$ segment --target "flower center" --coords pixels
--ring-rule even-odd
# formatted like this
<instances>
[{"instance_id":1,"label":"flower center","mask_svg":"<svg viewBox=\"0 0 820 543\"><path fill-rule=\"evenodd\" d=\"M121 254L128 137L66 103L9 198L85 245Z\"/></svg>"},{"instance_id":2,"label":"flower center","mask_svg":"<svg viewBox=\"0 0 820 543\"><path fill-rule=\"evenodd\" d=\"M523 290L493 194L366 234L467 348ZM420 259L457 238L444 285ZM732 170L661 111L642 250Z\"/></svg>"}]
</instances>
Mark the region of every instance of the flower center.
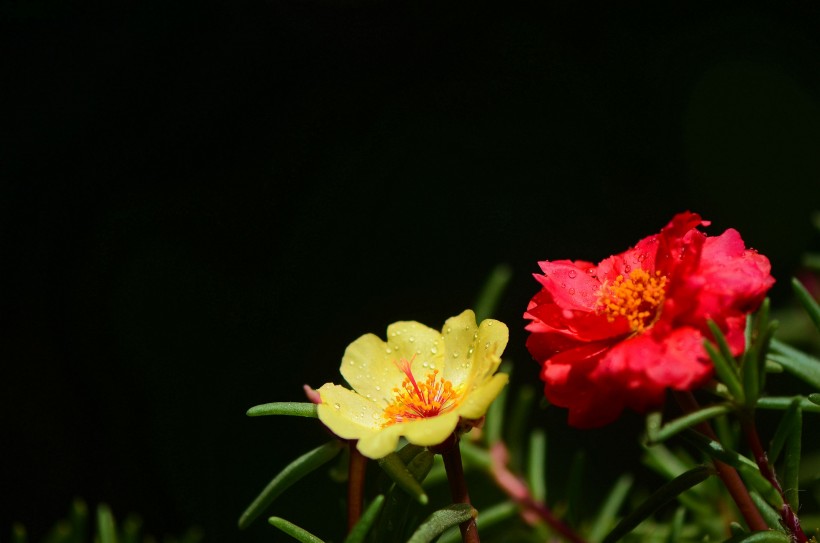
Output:
<instances>
[{"instance_id":1,"label":"flower center","mask_svg":"<svg viewBox=\"0 0 820 543\"><path fill-rule=\"evenodd\" d=\"M621 316L626 318L634 332L640 333L653 323L657 313L657 309L664 300L667 278L661 275L661 271L656 271L654 276L641 269L631 271L627 279L622 275L618 275L614 282L603 287L601 296L598 302L600 310L607 315L608 321L612 322L617 317Z\"/></svg>"},{"instance_id":2,"label":"flower center","mask_svg":"<svg viewBox=\"0 0 820 543\"><path fill-rule=\"evenodd\" d=\"M438 378L438 369L428 373L425 381L417 382L412 373L411 368L412 360L401 359L396 365L406 376L400 387L394 388L395 398L386 408L383 415L386 420L383 425L384 427L397 423L426 418L433 417L451 410L458 402L458 394L450 381Z\"/></svg>"}]
</instances>

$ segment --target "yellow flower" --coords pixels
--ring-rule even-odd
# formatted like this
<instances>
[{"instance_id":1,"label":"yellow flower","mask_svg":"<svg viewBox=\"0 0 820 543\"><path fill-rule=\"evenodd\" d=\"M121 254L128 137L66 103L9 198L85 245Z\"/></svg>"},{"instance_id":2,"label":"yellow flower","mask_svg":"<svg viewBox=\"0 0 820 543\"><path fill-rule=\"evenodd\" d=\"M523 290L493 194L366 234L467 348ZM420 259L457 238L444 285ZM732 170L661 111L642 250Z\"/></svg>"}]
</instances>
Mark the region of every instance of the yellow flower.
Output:
<instances>
[{"instance_id":1,"label":"yellow flower","mask_svg":"<svg viewBox=\"0 0 820 543\"><path fill-rule=\"evenodd\" d=\"M508 339L508 329L502 322L488 319L477 325L473 311L468 309L459 315L448 319L440 333L415 321L397 322L387 327L387 343L372 333L363 335L348 346L344 354L340 371L353 390L329 382L318 389L322 402L318 407L318 417L330 430L343 439L357 439L360 452L370 458L381 458L394 451L402 435L411 443L423 446L439 445L456 429L460 419L471 420L480 419L508 381L506 374L496 372Z\"/></svg>"}]
</instances>

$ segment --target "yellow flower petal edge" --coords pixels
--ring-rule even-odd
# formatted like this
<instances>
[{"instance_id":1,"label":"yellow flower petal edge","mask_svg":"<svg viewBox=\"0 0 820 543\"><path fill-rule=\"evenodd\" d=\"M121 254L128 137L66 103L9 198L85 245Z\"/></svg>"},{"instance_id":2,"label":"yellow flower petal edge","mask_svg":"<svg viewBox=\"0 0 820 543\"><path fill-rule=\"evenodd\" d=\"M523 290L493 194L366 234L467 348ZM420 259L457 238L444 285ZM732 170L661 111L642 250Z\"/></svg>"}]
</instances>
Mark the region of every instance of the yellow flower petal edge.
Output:
<instances>
[{"instance_id":1,"label":"yellow flower petal edge","mask_svg":"<svg viewBox=\"0 0 820 543\"><path fill-rule=\"evenodd\" d=\"M329 429L341 438L358 440L357 448L368 458L381 458L394 451L401 436L414 445L429 446L441 444L454 432L460 422L480 419L508 381L508 375L496 372L508 340L508 327L500 321L487 319L477 325L473 310L466 310L460 314L447 320L440 332L414 321L401 321L387 326L387 339L383 340L374 334L365 334L349 345L342 358L340 372L353 390L328 382L317 390L322 401L318 408L318 417Z\"/></svg>"}]
</instances>

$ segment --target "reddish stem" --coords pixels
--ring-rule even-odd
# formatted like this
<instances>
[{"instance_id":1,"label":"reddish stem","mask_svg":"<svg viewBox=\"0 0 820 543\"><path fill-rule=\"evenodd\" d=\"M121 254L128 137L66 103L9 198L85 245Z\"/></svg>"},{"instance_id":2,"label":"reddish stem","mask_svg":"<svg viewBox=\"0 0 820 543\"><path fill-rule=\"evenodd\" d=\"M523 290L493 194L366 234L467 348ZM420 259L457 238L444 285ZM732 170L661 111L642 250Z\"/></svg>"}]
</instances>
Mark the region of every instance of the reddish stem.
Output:
<instances>
[{"instance_id":1,"label":"reddish stem","mask_svg":"<svg viewBox=\"0 0 820 543\"><path fill-rule=\"evenodd\" d=\"M714 465L718 474L744 518L749 528L754 531L765 531L770 529L752 500L748 490L737 472L733 467L713 458ZM682 392L674 391L673 395L682 409L686 413L694 412L700 408L694 396L689 392ZM716 442L720 442L708 422L703 422L696 426L699 432Z\"/></svg>"},{"instance_id":2,"label":"reddish stem","mask_svg":"<svg viewBox=\"0 0 820 543\"><path fill-rule=\"evenodd\" d=\"M747 414L741 418L741 426L748 445L751 449L761 473L773 486L783 498L784 504L781 509L780 514L784 525L792 536L796 543L807 543L808 539L801 527L797 516L787 501L784 493L760 440L754 421L750 414Z\"/></svg>"},{"instance_id":3,"label":"reddish stem","mask_svg":"<svg viewBox=\"0 0 820 543\"><path fill-rule=\"evenodd\" d=\"M523 507L525 511L534 513L557 533L567 540L573 543L587 543L581 537L554 515L547 505L535 499L531 494L527 484L507 469L508 453L505 445L501 442L493 443L491 448L492 472L500 488L506 492L510 498Z\"/></svg>"},{"instance_id":4,"label":"reddish stem","mask_svg":"<svg viewBox=\"0 0 820 543\"><path fill-rule=\"evenodd\" d=\"M367 460L358 450L356 446L356 440L350 440L349 445L348 493L347 497L348 525L348 532L352 529L361 516L363 509L363 491Z\"/></svg>"},{"instance_id":5,"label":"reddish stem","mask_svg":"<svg viewBox=\"0 0 820 543\"><path fill-rule=\"evenodd\" d=\"M442 455L453 502L470 504L470 500L464 476L463 466L458 443L458 437L453 433L446 442L436 448L436 452L440 452ZM459 525L463 543L480 543L480 541L475 518L471 518Z\"/></svg>"}]
</instances>

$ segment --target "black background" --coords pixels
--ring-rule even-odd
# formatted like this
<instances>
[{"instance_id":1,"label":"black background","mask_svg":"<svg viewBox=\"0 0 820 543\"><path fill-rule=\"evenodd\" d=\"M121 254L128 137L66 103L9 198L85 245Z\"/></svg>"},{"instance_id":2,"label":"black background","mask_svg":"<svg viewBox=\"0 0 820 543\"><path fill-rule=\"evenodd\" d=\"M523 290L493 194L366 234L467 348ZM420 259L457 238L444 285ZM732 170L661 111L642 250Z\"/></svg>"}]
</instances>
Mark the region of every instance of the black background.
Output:
<instances>
[{"instance_id":1,"label":"black background","mask_svg":"<svg viewBox=\"0 0 820 543\"><path fill-rule=\"evenodd\" d=\"M380 333L394 320L418 320L435 328L470 305L488 272L499 262L511 264L514 276L496 316L511 326L509 355L517 382L538 384L537 369L525 351L522 313L536 289L537 260L568 258L601 259L660 229L676 212L690 209L713 221L710 234L732 227L774 262L776 304L787 294L786 283L813 239L810 223L820 176L820 9L812 2L661 8L633 3L607 7L569 2L246 1L89 3L0 1L3 87L0 214L2 248L0 424L0 539L15 520L24 523L35 538L66 513L73 496L110 504L118 517L137 510L152 534L180 533L191 524L201 526L208 541L269 541L273 530L262 523L241 534L235 527L239 513L285 462L327 438L313 421L244 417L247 407L268 401L303 400L301 386L334 380L344 347L365 331ZM548 421L569 449L590 446L593 456L623 453L624 459L605 463L616 472L627 468L639 425L629 417L606 430L580 434L563 428L563 413L549 411ZM278 514L299 518L306 503L336 508L336 498L319 477L281 504ZM609 439L611 450L590 445Z\"/></svg>"}]
</instances>

